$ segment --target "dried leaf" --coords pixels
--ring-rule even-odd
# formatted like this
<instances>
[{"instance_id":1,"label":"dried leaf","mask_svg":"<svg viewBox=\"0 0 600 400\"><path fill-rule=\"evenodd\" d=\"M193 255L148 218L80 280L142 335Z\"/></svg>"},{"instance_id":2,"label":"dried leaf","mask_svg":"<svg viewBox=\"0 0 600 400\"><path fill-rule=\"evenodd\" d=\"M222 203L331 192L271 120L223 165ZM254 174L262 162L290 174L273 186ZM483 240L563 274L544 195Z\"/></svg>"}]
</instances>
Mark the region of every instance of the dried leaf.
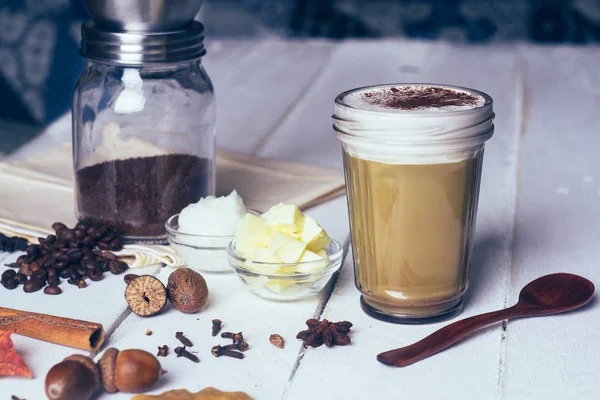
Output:
<instances>
[{"instance_id":1,"label":"dried leaf","mask_svg":"<svg viewBox=\"0 0 600 400\"><path fill-rule=\"evenodd\" d=\"M14 349L12 341L10 337L13 331L0 331L0 376L21 376L31 378L32 374L28 367L25 364L23 360Z\"/></svg>"},{"instance_id":2,"label":"dried leaf","mask_svg":"<svg viewBox=\"0 0 600 400\"><path fill-rule=\"evenodd\" d=\"M175 390L171 390L158 395L143 395L143 394L134 396L131 400L252 400L252 398L245 393L241 392L223 392L212 387L208 387L196 393L191 393L185 389Z\"/></svg>"}]
</instances>

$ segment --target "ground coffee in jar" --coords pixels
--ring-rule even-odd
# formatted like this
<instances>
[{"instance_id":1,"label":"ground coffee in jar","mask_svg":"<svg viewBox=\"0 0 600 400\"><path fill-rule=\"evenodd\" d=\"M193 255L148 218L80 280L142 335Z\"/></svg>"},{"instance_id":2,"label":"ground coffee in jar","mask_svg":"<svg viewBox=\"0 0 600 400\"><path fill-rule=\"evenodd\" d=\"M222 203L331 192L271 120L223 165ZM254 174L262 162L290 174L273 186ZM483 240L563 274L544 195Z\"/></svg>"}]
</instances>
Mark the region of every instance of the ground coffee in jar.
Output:
<instances>
[{"instance_id":1,"label":"ground coffee in jar","mask_svg":"<svg viewBox=\"0 0 600 400\"><path fill-rule=\"evenodd\" d=\"M102 162L80 169L76 174L78 189L78 206L80 217L86 222L106 225L126 236L133 237L157 237L163 235L165 231L164 224L168 218L190 204L209 194L209 187L211 164L208 159L186 154L171 154L151 157L140 157Z\"/></svg>"}]
</instances>

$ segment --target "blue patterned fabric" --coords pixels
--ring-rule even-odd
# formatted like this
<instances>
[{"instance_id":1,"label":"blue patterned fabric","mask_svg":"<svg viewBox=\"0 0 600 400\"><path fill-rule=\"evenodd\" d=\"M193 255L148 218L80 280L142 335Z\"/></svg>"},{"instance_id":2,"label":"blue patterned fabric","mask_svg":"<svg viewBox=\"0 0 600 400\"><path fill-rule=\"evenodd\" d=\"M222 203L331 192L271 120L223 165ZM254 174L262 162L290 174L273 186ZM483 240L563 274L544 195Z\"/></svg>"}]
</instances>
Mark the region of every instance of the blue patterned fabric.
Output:
<instances>
[{"instance_id":1,"label":"blue patterned fabric","mask_svg":"<svg viewBox=\"0 0 600 400\"><path fill-rule=\"evenodd\" d=\"M51 121L61 115L70 108L73 90L84 61L78 54L79 28L84 10L68 0L0 0L0 118L37 125L42 125Z\"/></svg>"}]
</instances>

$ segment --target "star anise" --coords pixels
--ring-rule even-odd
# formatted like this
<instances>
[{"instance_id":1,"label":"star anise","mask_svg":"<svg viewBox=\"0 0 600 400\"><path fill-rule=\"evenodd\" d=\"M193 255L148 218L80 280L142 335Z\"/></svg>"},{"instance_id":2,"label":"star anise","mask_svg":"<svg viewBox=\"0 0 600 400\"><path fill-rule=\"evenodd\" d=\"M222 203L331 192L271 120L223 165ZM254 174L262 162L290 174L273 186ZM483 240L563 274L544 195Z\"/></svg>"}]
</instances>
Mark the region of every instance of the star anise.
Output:
<instances>
[{"instance_id":1,"label":"star anise","mask_svg":"<svg viewBox=\"0 0 600 400\"><path fill-rule=\"evenodd\" d=\"M335 322L337 323L331 322L326 319L319 321L315 319L309 319L305 322L309 329L299 332L296 337L298 339L303 340L304 348L313 347L318 347L324 344L328 347L335 345L341 346L350 344L351 340L349 336L350 331L353 324L347 321Z\"/></svg>"}]
</instances>

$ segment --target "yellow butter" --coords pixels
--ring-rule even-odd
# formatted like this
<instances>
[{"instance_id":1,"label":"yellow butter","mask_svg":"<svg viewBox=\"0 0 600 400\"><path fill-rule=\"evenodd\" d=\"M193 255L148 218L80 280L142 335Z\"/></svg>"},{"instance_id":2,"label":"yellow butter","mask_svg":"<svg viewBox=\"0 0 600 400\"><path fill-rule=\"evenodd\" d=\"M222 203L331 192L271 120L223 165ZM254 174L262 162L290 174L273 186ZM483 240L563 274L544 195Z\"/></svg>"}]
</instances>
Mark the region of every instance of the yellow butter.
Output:
<instances>
[{"instance_id":1,"label":"yellow butter","mask_svg":"<svg viewBox=\"0 0 600 400\"><path fill-rule=\"evenodd\" d=\"M307 249L303 253L299 261L300 263L298 266L297 271L301 273L313 274L314 273L321 272L327 265L327 259Z\"/></svg>"},{"instance_id":2,"label":"yellow butter","mask_svg":"<svg viewBox=\"0 0 600 400\"><path fill-rule=\"evenodd\" d=\"M235 240L236 238L236 250L244 256L249 259L249 255L257 248L266 247L269 239L269 237L265 222L262 218L249 213L240 219L236 225Z\"/></svg>"},{"instance_id":3,"label":"yellow butter","mask_svg":"<svg viewBox=\"0 0 600 400\"><path fill-rule=\"evenodd\" d=\"M303 215L297 206L289 204L280 203L272 207L269 211L262 215L262 217L266 222L267 227L275 231L290 234L296 233L301 231L304 224L304 217Z\"/></svg>"},{"instance_id":4,"label":"yellow butter","mask_svg":"<svg viewBox=\"0 0 600 400\"><path fill-rule=\"evenodd\" d=\"M306 243L292 237L287 236L281 233L275 233L268 242L268 249L276 259L284 263L296 263L301 257L306 247Z\"/></svg>"},{"instance_id":5,"label":"yellow butter","mask_svg":"<svg viewBox=\"0 0 600 400\"><path fill-rule=\"evenodd\" d=\"M305 217L304 222L303 229L301 233L301 240L306 243L307 243L307 247L310 251L315 252L322 249L330 243L331 241L329 237L323 229L317 222L314 218L309 217Z\"/></svg>"},{"instance_id":6,"label":"yellow butter","mask_svg":"<svg viewBox=\"0 0 600 400\"><path fill-rule=\"evenodd\" d=\"M270 290L276 293L282 293L288 289L289 288L295 285L295 282L291 280L271 279L265 286Z\"/></svg>"}]
</instances>

